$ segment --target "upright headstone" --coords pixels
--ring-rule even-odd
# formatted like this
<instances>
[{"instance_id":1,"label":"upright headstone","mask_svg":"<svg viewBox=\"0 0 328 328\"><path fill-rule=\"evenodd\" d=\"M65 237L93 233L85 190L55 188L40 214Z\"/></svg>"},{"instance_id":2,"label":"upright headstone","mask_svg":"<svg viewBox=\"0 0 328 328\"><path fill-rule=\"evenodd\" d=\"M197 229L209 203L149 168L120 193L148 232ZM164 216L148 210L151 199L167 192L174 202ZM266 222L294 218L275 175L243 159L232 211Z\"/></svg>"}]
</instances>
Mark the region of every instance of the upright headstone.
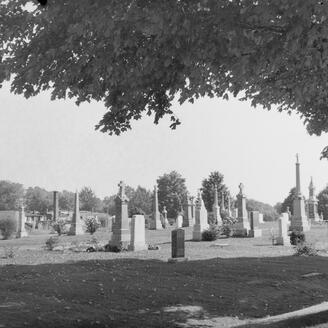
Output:
<instances>
[{"instance_id":1,"label":"upright headstone","mask_svg":"<svg viewBox=\"0 0 328 328\"><path fill-rule=\"evenodd\" d=\"M319 222L320 220L320 218L318 212L318 202L315 196L315 188L314 186L312 176L311 179L309 187L309 198L307 202L308 208L308 218L313 221L315 222Z\"/></svg>"},{"instance_id":2,"label":"upright headstone","mask_svg":"<svg viewBox=\"0 0 328 328\"><path fill-rule=\"evenodd\" d=\"M286 212L288 214L289 222L291 219L292 215L290 209L289 205L288 207L287 205Z\"/></svg>"},{"instance_id":3,"label":"upright headstone","mask_svg":"<svg viewBox=\"0 0 328 328\"><path fill-rule=\"evenodd\" d=\"M208 229L209 225L208 224L207 216L207 212L201 196L200 192L199 192L197 197L195 207L196 205L195 212L195 223L193 227L193 240L200 241L202 240L202 234L204 230Z\"/></svg>"},{"instance_id":4,"label":"upright headstone","mask_svg":"<svg viewBox=\"0 0 328 328\"><path fill-rule=\"evenodd\" d=\"M182 229L176 229L171 232L171 244L172 250L171 248L172 257L168 259L168 262L174 263L177 262L186 261L189 259L185 257L185 231Z\"/></svg>"},{"instance_id":5,"label":"upright headstone","mask_svg":"<svg viewBox=\"0 0 328 328\"><path fill-rule=\"evenodd\" d=\"M183 225L183 216L180 214L179 214L176 219L176 228L181 228Z\"/></svg>"},{"instance_id":6,"label":"upright headstone","mask_svg":"<svg viewBox=\"0 0 328 328\"><path fill-rule=\"evenodd\" d=\"M59 206L58 191L53 191L53 221L56 221L59 217Z\"/></svg>"},{"instance_id":7,"label":"upright headstone","mask_svg":"<svg viewBox=\"0 0 328 328\"><path fill-rule=\"evenodd\" d=\"M187 196L186 201L184 208L183 222L182 225L184 227L189 227L193 225L192 210L192 208L191 197Z\"/></svg>"},{"instance_id":8,"label":"upright headstone","mask_svg":"<svg viewBox=\"0 0 328 328\"><path fill-rule=\"evenodd\" d=\"M236 236L247 236L250 229L250 227L246 206L246 197L244 193L244 186L241 182L239 186L240 191L238 195L237 196L237 206L238 212L237 221L233 226L233 235Z\"/></svg>"},{"instance_id":9,"label":"upright headstone","mask_svg":"<svg viewBox=\"0 0 328 328\"><path fill-rule=\"evenodd\" d=\"M262 235L262 231L259 227L259 212L257 211L251 211L250 214L250 226L249 237L255 237L253 238L261 237Z\"/></svg>"},{"instance_id":10,"label":"upright headstone","mask_svg":"<svg viewBox=\"0 0 328 328\"><path fill-rule=\"evenodd\" d=\"M119 186L119 190L118 194L115 199L115 205L116 211L115 216L115 220L112 227L113 231L112 238L110 242L111 245L126 248L128 247L130 240L129 222L128 213L128 203L129 199L125 194L125 185L123 181L121 181L118 186Z\"/></svg>"},{"instance_id":11,"label":"upright headstone","mask_svg":"<svg viewBox=\"0 0 328 328\"><path fill-rule=\"evenodd\" d=\"M150 229L155 230L159 230L163 229L162 224L160 218L160 214L158 204L158 196L157 187L155 184L154 188L153 207L152 218L150 222Z\"/></svg>"},{"instance_id":12,"label":"upright headstone","mask_svg":"<svg viewBox=\"0 0 328 328\"><path fill-rule=\"evenodd\" d=\"M145 240L145 219L143 215L135 215L132 217L131 224L131 240L129 246L129 250L136 251L148 249Z\"/></svg>"},{"instance_id":13,"label":"upright headstone","mask_svg":"<svg viewBox=\"0 0 328 328\"><path fill-rule=\"evenodd\" d=\"M214 221L217 225L222 225L222 219L220 213L220 207L218 203L218 194L217 187L215 184L214 189L214 201L213 205L212 210Z\"/></svg>"},{"instance_id":14,"label":"upright headstone","mask_svg":"<svg viewBox=\"0 0 328 328\"><path fill-rule=\"evenodd\" d=\"M71 226L69 232L70 235L79 235L84 234L83 228L83 224L80 216L79 203L79 195L78 191L76 191L75 196L74 210L72 220Z\"/></svg>"},{"instance_id":15,"label":"upright headstone","mask_svg":"<svg viewBox=\"0 0 328 328\"><path fill-rule=\"evenodd\" d=\"M290 230L301 231L306 231L310 230L310 228L305 209L305 204L302 193L301 194L300 177L300 165L298 155L297 153L296 158L297 158L296 163L296 193L295 197L293 201L293 214L291 220Z\"/></svg>"},{"instance_id":16,"label":"upright headstone","mask_svg":"<svg viewBox=\"0 0 328 328\"><path fill-rule=\"evenodd\" d=\"M290 246L290 239L288 235L288 228L289 220L288 213L282 213L278 220L278 235L276 238L276 245L279 245Z\"/></svg>"},{"instance_id":17,"label":"upright headstone","mask_svg":"<svg viewBox=\"0 0 328 328\"><path fill-rule=\"evenodd\" d=\"M26 231L25 226L25 222L26 220L24 208L23 204L22 203L19 211L18 222L18 227L16 237L19 238L25 237L29 235L28 234Z\"/></svg>"}]
</instances>

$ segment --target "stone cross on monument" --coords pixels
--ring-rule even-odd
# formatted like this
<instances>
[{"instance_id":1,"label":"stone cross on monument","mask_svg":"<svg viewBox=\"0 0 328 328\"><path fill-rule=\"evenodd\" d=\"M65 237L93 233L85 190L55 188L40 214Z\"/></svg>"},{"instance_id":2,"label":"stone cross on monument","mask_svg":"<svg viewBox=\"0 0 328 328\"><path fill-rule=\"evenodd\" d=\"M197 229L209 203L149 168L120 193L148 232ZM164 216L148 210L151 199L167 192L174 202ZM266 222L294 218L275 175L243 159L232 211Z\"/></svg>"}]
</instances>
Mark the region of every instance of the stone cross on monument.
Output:
<instances>
[{"instance_id":1,"label":"stone cross on monument","mask_svg":"<svg viewBox=\"0 0 328 328\"><path fill-rule=\"evenodd\" d=\"M312 221L316 222L320 221L320 218L318 214L318 202L315 196L315 188L314 186L312 176L311 179L309 187L309 197L307 201L307 208L308 212L307 214L309 219L314 220Z\"/></svg>"},{"instance_id":2,"label":"stone cross on monument","mask_svg":"<svg viewBox=\"0 0 328 328\"><path fill-rule=\"evenodd\" d=\"M248 215L246 207L246 197L244 193L244 187L243 183L240 183L239 186L240 191L238 195L237 196L237 209L238 207L237 222L234 224L233 229L233 234L236 236L247 236L248 233L250 229L250 224L248 219Z\"/></svg>"},{"instance_id":3,"label":"stone cross on monument","mask_svg":"<svg viewBox=\"0 0 328 328\"><path fill-rule=\"evenodd\" d=\"M243 183L240 183L239 186L239 191L240 189L239 193L240 195L244 195L244 187Z\"/></svg>"}]
</instances>

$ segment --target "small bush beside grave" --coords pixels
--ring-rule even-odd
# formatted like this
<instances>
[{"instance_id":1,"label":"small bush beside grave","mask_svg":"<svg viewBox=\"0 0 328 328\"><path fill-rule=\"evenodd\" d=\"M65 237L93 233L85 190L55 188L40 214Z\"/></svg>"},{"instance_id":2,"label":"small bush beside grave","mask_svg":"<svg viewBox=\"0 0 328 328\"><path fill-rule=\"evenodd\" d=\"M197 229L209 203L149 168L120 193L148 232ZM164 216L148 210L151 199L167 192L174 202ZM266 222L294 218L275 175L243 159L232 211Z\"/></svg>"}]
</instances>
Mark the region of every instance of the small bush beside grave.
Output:
<instances>
[{"instance_id":1,"label":"small bush beside grave","mask_svg":"<svg viewBox=\"0 0 328 328\"><path fill-rule=\"evenodd\" d=\"M45 244L45 248L50 251L51 251L57 246L59 242L59 238L56 236L52 236L46 240Z\"/></svg>"},{"instance_id":2,"label":"small bush beside grave","mask_svg":"<svg viewBox=\"0 0 328 328\"><path fill-rule=\"evenodd\" d=\"M303 244L305 241L305 234L303 232L299 231L292 231L290 234L290 243L293 245Z\"/></svg>"},{"instance_id":3,"label":"small bush beside grave","mask_svg":"<svg viewBox=\"0 0 328 328\"><path fill-rule=\"evenodd\" d=\"M205 241L213 241L217 239L220 233L220 232L217 226L213 225L211 225L208 229L203 231L202 234L202 240Z\"/></svg>"},{"instance_id":4,"label":"small bush beside grave","mask_svg":"<svg viewBox=\"0 0 328 328\"><path fill-rule=\"evenodd\" d=\"M62 218L60 218L56 220L58 221L52 223L51 226L54 231L58 233L59 236L68 232L67 229L66 224L66 220Z\"/></svg>"},{"instance_id":5,"label":"small bush beside grave","mask_svg":"<svg viewBox=\"0 0 328 328\"><path fill-rule=\"evenodd\" d=\"M84 223L85 227L87 233L88 232L91 234L95 233L100 226L100 225L97 221L95 217L87 217L84 219Z\"/></svg>"},{"instance_id":6,"label":"small bush beside grave","mask_svg":"<svg viewBox=\"0 0 328 328\"><path fill-rule=\"evenodd\" d=\"M16 230L17 229L17 225L15 221L12 219L8 217L0 220L0 231L3 238L4 239L9 239Z\"/></svg>"},{"instance_id":7,"label":"small bush beside grave","mask_svg":"<svg viewBox=\"0 0 328 328\"><path fill-rule=\"evenodd\" d=\"M317 256L318 254L318 252L312 244L303 243L299 243L297 246L295 254L297 256Z\"/></svg>"}]
</instances>

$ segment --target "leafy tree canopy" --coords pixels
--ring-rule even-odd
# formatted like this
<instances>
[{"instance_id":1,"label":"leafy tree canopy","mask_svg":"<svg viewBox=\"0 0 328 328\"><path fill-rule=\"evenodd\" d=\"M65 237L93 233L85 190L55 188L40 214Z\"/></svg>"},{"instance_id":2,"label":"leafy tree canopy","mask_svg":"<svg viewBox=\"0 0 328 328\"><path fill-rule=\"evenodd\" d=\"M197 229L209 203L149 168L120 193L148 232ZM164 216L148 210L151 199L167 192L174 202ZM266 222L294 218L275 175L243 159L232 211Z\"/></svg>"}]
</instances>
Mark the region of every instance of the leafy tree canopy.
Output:
<instances>
[{"instance_id":1,"label":"leafy tree canopy","mask_svg":"<svg viewBox=\"0 0 328 328\"><path fill-rule=\"evenodd\" d=\"M26 191L25 198L26 206L27 210L32 211L37 211L42 214L46 214L48 209L49 210L53 208L53 193L39 187L29 187Z\"/></svg>"},{"instance_id":2,"label":"leafy tree canopy","mask_svg":"<svg viewBox=\"0 0 328 328\"><path fill-rule=\"evenodd\" d=\"M24 192L23 185L21 184L3 180L1 181L0 182L0 210L15 210L19 209L20 202L22 201L24 194Z\"/></svg>"},{"instance_id":3,"label":"leafy tree canopy","mask_svg":"<svg viewBox=\"0 0 328 328\"><path fill-rule=\"evenodd\" d=\"M264 221L273 221L277 219L278 217L278 213L274 207L268 204L255 200L251 199L247 199L247 201L246 206L248 211L258 211L263 214L263 217Z\"/></svg>"},{"instance_id":4,"label":"leafy tree canopy","mask_svg":"<svg viewBox=\"0 0 328 328\"><path fill-rule=\"evenodd\" d=\"M215 171L211 173L210 174L208 178L203 180L202 183L202 197L207 211L212 212L212 210L214 202L214 199L215 185L218 191L218 203L222 210L222 193L224 193L224 207L227 208L228 206L228 200L227 196L230 197L230 195L226 186L223 182L224 177L220 172L216 171Z\"/></svg>"},{"instance_id":5,"label":"leafy tree canopy","mask_svg":"<svg viewBox=\"0 0 328 328\"><path fill-rule=\"evenodd\" d=\"M287 212L289 210L293 215L293 201L295 197L296 193L296 189L294 186L290 191L288 195L284 200L281 205L280 209L281 213Z\"/></svg>"},{"instance_id":6,"label":"leafy tree canopy","mask_svg":"<svg viewBox=\"0 0 328 328\"><path fill-rule=\"evenodd\" d=\"M171 116L171 127L175 128L180 122L170 109L175 95L181 104L203 96L228 98L229 94L251 100L253 106L260 105L269 110L275 104L279 111L295 112L300 114L310 134L320 134L328 131L327 101L328 97L327 79L328 67L328 2L319 0L260 0L174 0L170 1L148 0L95 1L91 0L49 0L46 6L36 6L32 0L0 1L0 85L6 79L11 79L11 90L27 97L33 96L44 90L51 90L53 99L69 97L76 99L77 104L90 100L102 101L108 110L97 126L102 132L118 134L130 128L131 120L140 119L143 113L154 116L155 124L165 115ZM328 157L328 148L324 148L323 155Z\"/></svg>"},{"instance_id":7,"label":"leafy tree canopy","mask_svg":"<svg viewBox=\"0 0 328 328\"><path fill-rule=\"evenodd\" d=\"M79 193L80 208L81 210L90 211L100 211L102 210L102 206L101 201L96 195L92 189L88 187L83 187Z\"/></svg>"},{"instance_id":8,"label":"leafy tree canopy","mask_svg":"<svg viewBox=\"0 0 328 328\"><path fill-rule=\"evenodd\" d=\"M322 214L325 220L328 220L328 185L318 194L317 199L318 197L318 210L319 214Z\"/></svg>"},{"instance_id":9,"label":"leafy tree canopy","mask_svg":"<svg viewBox=\"0 0 328 328\"><path fill-rule=\"evenodd\" d=\"M182 208L185 203L187 199L188 192L185 183L185 179L179 173L175 171L171 171L170 173L162 175L157 180L159 208L161 212L166 205L167 217L175 219L182 210Z\"/></svg>"}]
</instances>

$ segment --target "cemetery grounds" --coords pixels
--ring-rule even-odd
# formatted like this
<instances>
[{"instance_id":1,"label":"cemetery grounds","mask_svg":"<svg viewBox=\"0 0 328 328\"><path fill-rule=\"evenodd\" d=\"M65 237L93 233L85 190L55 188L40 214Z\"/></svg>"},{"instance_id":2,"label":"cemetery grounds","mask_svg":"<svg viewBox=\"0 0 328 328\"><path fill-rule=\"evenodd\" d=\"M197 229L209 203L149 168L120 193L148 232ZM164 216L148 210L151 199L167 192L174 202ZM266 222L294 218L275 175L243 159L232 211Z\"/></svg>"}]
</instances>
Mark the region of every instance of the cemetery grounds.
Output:
<instances>
[{"instance_id":1,"label":"cemetery grounds","mask_svg":"<svg viewBox=\"0 0 328 328\"><path fill-rule=\"evenodd\" d=\"M135 252L112 253L108 252L77 252L78 246L96 242L94 237L101 243L108 243L111 233L101 229L92 236L88 234L81 236L61 236L57 250L44 250L45 242L51 235L47 234L35 234L22 239L0 240L0 328L15 327L210 327L327 327L328 311L299 319L295 318L268 325L252 323L248 320L285 313L328 301L328 228L326 224L312 226L305 238L319 250L319 256L296 256L294 247L272 246L271 229L277 233L277 223L261 223L263 238L229 238L208 242L191 242L192 228L184 228L186 234L185 253L190 260L176 263L166 263L171 254L171 229L156 231L146 230L146 239L149 244L158 245L160 249Z\"/></svg>"}]
</instances>

